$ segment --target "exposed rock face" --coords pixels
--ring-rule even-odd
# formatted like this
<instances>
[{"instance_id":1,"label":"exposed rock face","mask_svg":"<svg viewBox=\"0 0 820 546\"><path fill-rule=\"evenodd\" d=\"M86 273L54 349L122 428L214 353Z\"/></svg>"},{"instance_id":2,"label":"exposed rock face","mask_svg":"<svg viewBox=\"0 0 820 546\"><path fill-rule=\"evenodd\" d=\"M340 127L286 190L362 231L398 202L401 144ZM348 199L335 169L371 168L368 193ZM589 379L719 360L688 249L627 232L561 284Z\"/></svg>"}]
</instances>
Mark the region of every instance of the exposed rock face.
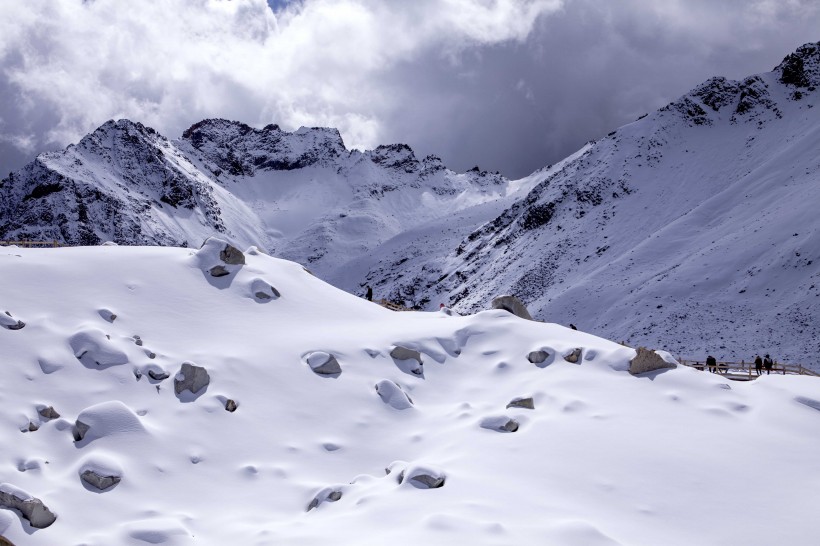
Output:
<instances>
[{"instance_id":1,"label":"exposed rock face","mask_svg":"<svg viewBox=\"0 0 820 546\"><path fill-rule=\"evenodd\" d=\"M22 490L8 484L4 483L0 485L0 508L18 510L22 515L24 519L28 520L32 527L40 529L49 527L58 517L48 509L41 500L36 498Z\"/></svg>"},{"instance_id":2,"label":"exposed rock face","mask_svg":"<svg viewBox=\"0 0 820 546\"><path fill-rule=\"evenodd\" d=\"M317 351L307 355L307 362L313 372L319 375L330 376L335 376L342 373L342 368L334 355L321 351Z\"/></svg>"},{"instance_id":3,"label":"exposed rock face","mask_svg":"<svg viewBox=\"0 0 820 546\"><path fill-rule=\"evenodd\" d=\"M582 352L582 348L576 348L564 355L564 360L571 363L579 363L581 358Z\"/></svg>"},{"instance_id":4,"label":"exposed rock face","mask_svg":"<svg viewBox=\"0 0 820 546\"><path fill-rule=\"evenodd\" d=\"M219 258L225 263L231 265L243 265L246 263L244 254L238 249L230 244L226 244L224 248L220 251Z\"/></svg>"},{"instance_id":5,"label":"exposed rock face","mask_svg":"<svg viewBox=\"0 0 820 546\"><path fill-rule=\"evenodd\" d=\"M101 491L111 488L121 482L121 477L114 475L108 476L99 474L93 470L86 470L80 474L80 478L89 485Z\"/></svg>"},{"instance_id":6,"label":"exposed rock face","mask_svg":"<svg viewBox=\"0 0 820 546\"><path fill-rule=\"evenodd\" d=\"M85 436L90 429L90 425L83 422L78 418L75 423L72 433L74 440L78 442L84 440Z\"/></svg>"},{"instance_id":7,"label":"exposed rock face","mask_svg":"<svg viewBox=\"0 0 820 546\"><path fill-rule=\"evenodd\" d=\"M187 390L194 394L207 387L210 382L210 377L206 369L189 362L183 363L180 371L176 376L174 380L174 385L175 393L178 395Z\"/></svg>"},{"instance_id":8,"label":"exposed rock face","mask_svg":"<svg viewBox=\"0 0 820 546\"><path fill-rule=\"evenodd\" d=\"M382 380L374 387L383 402L398 410L408 409L413 407L413 400L403 391L399 385L389 380Z\"/></svg>"},{"instance_id":9,"label":"exposed rock face","mask_svg":"<svg viewBox=\"0 0 820 546\"><path fill-rule=\"evenodd\" d=\"M492 309L503 309L521 318L528 320L532 320L532 318L525 306L516 296L507 295L495 297L492 301Z\"/></svg>"},{"instance_id":10,"label":"exposed rock face","mask_svg":"<svg viewBox=\"0 0 820 546\"><path fill-rule=\"evenodd\" d=\"M660 355L656 352L640 346L637 350L637 355L630 361L629 370L630 374L635 375L661 369L675 368L677 366L674 363L668 362Z\"/></svg>"},{"instance_id":11,"label":"exposed rock face","mask_svg":"<svg viewBox=\"0 0 820 546\"><path fill-rule=\"evenodd\" d=\"M513 408L511 407L530 409L534 409L534 401L532 397L528 397L524 398L516 398L512 400L507 404L506 408Z\"/></svg>"}]
</instances>

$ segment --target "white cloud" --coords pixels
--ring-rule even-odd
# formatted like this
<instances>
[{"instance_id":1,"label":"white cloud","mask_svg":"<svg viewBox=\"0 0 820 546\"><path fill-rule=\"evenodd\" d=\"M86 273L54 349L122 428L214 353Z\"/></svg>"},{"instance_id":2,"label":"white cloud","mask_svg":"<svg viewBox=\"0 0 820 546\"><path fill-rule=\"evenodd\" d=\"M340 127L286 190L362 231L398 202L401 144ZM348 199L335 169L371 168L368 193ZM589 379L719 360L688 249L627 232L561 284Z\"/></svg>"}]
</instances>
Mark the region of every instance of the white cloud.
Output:
<instances>
[{"instance_id":1,"label":"white cloud","mask_svg":"<svg viewBox=\"0 0 820 546\"><path fill-rule=\"evenodd\" d=\"M381 120L403 100L374 84L389 71L429 50L456 60L466 48L526 38L538 16L560 7L560 0L418 0L410 2L386 2L378 0L308 0L273 14L264 0L180 0L125 2L110 0L29 0L0 3L0 50L4 78L19 100L14 104L6 103L0 116L13 107L19 120L42 108L53 113L54 126L43 130L40 139L61 145L78 138L107 119L121 116L141 121L174 138L189 124L207 117L227 117L258 125L274 122L291 129L303 124L339 126L349 145L368 147L377 144L383 132Z\"/></svg>"}]
</instances>

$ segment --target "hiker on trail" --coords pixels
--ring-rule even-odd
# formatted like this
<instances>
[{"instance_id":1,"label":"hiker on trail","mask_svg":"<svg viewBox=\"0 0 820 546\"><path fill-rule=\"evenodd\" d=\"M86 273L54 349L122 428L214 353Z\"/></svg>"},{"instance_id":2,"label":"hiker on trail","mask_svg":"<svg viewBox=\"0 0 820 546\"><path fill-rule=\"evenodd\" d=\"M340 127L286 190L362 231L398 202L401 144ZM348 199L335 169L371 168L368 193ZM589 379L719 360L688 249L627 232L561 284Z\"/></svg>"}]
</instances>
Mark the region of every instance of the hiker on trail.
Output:
<instances>
[{"instance_id":1,"label":"hiker on trail","mask_svg":"<svg viewBox=\"0 0 820 546\"><path fill-rule=\"evenodd\" d=\"M758 355L756 355L754 361L756 374L759 376L762 375L763 362L762 358Z\"/></svg>"},{"instance_id":2,"label":"hiker on trail","mask_svg":"<svg viewBox=\"0 0 820 546\"><path fill-rule=\"evenodd\" d=\"M769 375L771 371L773 366L773 362L769 354L766 354L763 360L763 364L766 370L767 375Z\"/></svg>"},{"instance_id":3,"label":"hiker on trail","mask_svg":"<svg viewBox=\"0 0 820 546\"><path fill-rule=\"evenodd\" d=\"M706 360L706 364L708 367L710 372L712 373L716 373L717 371L717 363L715 357L709 355Z\"/></svg>"},{"instance_id":4,"label":"hiker on trail","mask_svg":"<svg viewBox=\"0 0 820 546\"><path fill-rule=\"evenodd\" d=\"M366 287L366 298L368 301L372 301L373 293L372 286L371 288L368 284Z\"/></svg>"}]
</instances>

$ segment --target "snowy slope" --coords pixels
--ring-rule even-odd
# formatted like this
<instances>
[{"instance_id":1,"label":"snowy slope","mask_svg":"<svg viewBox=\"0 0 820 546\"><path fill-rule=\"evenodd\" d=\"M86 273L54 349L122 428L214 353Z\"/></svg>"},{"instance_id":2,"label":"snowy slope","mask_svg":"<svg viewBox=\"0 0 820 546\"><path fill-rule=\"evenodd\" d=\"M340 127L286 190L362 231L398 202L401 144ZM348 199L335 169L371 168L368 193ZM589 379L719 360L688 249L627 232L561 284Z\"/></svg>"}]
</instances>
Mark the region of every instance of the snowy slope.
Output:
<instances>
[{"instance_id":1,"label":"snowy slope","mask_svg":"<svg viewBox=\"0 0 820 546\"><path fill-rule=\"evenodd\" d=\"M727 359L751 359L756 352L770 352L777 358L818 367L820 334L820 224L815 208L820 199L820 92L820 46L811 43L786 58L775 70L737 82L715 77L682 98L588 146L505 211L443 251L402 264L380 259L366 274L380 293L432 309L444 301L464 312L484 308L493 296L506 292L522 297L537 318L568 324L617 340L660 347L691 358L703 358L708 352ZM391 248L373 255L401 255L403 250Z\"/></svg>"},{"instance_id":2,"label":"snowy slope","mask_svg":"<svg viewBox=\"0 0 820 546\"><path fill-rule=\"evenodd\" d=\"M684 367L634 377L625 370L634 350L562 326L521 320L500 310L451 317L444 313L394 313L331 287L294 264L250 250L244 253L245 264L227 265L218 255L225 245L213 240L203 249L107 246L52 249L0 248L0 314L0 361L4 368L0 391L0 493L19 491L41 500L58 518L49 528L34 529L14 511L0 509L0 534L18 545L402 544L721 545L812 545L820 531L815 513L820 441L820 380L799 376L765 376L755 382L727 384L724 378ZM184 362L206 368L210 382L202 391L175 395L174 383ZM102 492L84 484L79 476L90 468L122 480ZM310 369L328 358L317 351L335 355L342 373L321 376ZM389 356L396 345L420 351L423 364ZM541 366L530 364L527 354L542 349L551 355ZM72 437L77 419L91 426L79 442ZM532 397L534 409L505 406L521 397ZM583 350L578 365L560 357L576 347ZM520 427L514 432L495 431L512 417ZM50 405L61 417L44 418L37 413ZM214 278L208 271L220 264L229 274ZM431 480L445 479L441 488L425 489ZM224 410L228 398L238 403L234 413ZM152 379L148 372L170 374L165 380Z\"/></svg>"}]
</instances>

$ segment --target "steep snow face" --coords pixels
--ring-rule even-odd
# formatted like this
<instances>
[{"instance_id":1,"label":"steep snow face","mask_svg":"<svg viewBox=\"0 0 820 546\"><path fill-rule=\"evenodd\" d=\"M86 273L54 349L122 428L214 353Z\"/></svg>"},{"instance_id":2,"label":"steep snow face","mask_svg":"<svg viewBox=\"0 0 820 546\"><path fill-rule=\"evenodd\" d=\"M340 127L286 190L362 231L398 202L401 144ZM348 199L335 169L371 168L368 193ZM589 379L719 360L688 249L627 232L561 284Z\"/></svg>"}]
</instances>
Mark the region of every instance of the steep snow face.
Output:
<instances>
[{"instance_id":1,"label":"steep snow face","mask_svg":"<svg viewBox=\"0 0 820 546\"><path fill-rule=\"evenodd\" d=\"M0 497L38 498L53 516L36 529L16 511L0 507L0 535L19 545L222 545L547 544L578 545L681 544L810 544L820 533L813 476L819 475L820 379L770 375L745 384L683 366L633 377L626 370L635 350L554 324L522 320L502 310L461 317L440 312L395 313L329 286L297 265L249 249L242 253L213 238L201 249L105 246L38 250L0 247L0 276L4 285L0 314L26 323L21 329L0 328L0 401ZM728 461L748 461L751 453L761 472ZM737 507L727 527L725 511L703 507Z\"/></svg>"},{"instance_id":2,"label":"steep snow face","mask_svg":"<svg viewBox=\"0 0 820 546\"><path fill-rule=\"evenodd\" d=\"M662 347L681 355L703 358L707 352L726 358L749 359L757 352L769 352L780 358L815 366L820 345L820 226L814 206L820 198L820 113L817 88L820 83L820 45L808 44L789 56L772 72L734 81L715 77L659 111L611 133L546 175L527 195L477 229L465 234L447 253L417 254L408 262L381 260L364 274L387 297L433 309L442 301L464 311L485 308L492 297L504 292L519 295L539 318L578 326L611 338ZM373 255L410 255L414 245L407 251L390 247Z\"/></svg>"}]
</instances>

